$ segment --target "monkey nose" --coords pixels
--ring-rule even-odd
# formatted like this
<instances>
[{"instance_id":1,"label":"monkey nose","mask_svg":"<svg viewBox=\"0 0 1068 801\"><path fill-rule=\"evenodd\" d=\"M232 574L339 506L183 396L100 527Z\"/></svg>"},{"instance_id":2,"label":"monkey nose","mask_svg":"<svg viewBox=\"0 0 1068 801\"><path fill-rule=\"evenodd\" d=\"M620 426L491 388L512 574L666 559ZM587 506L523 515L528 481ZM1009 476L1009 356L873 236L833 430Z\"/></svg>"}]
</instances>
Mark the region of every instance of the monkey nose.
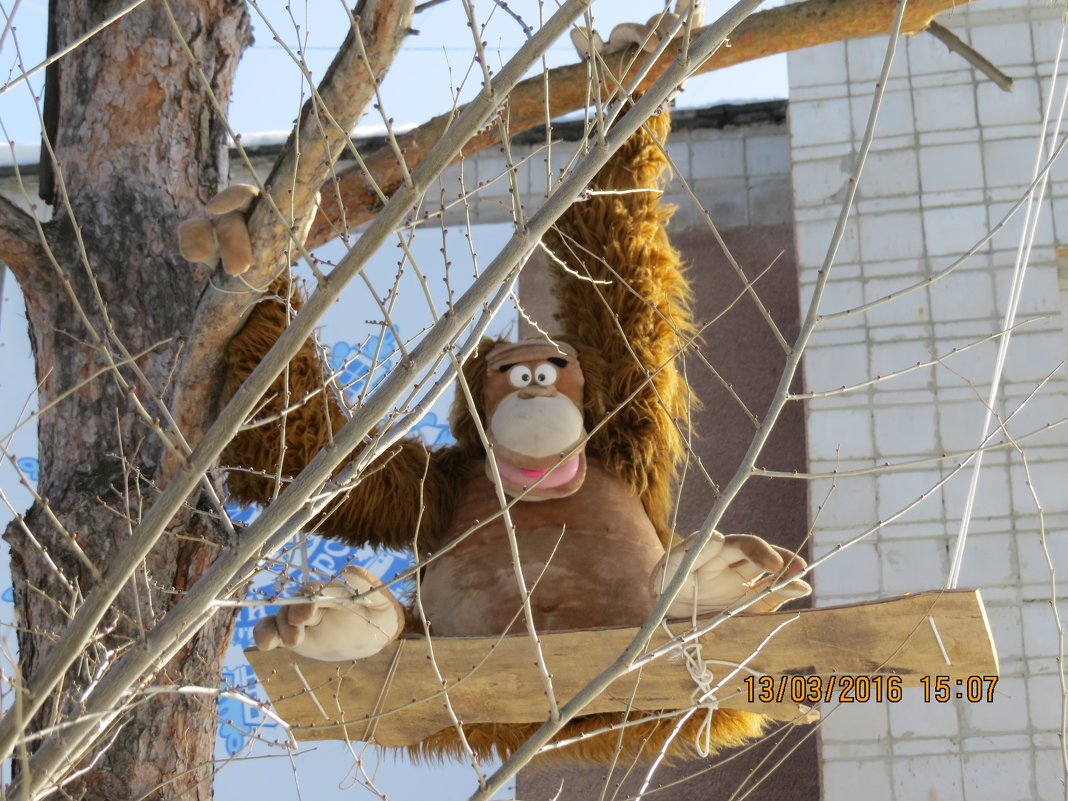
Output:
<instances>
[{"instance_id":1,"label":"monkey nose","mask_svg":"<svg viewBox=\"0 0 1068 801\"><path fill-rule=\"evenodd\" d=\"M529 386L518 391L516 396L520 399L529 399L539 397L552 397L559 394L554 386Z\"/></svg>"}]
</instances>

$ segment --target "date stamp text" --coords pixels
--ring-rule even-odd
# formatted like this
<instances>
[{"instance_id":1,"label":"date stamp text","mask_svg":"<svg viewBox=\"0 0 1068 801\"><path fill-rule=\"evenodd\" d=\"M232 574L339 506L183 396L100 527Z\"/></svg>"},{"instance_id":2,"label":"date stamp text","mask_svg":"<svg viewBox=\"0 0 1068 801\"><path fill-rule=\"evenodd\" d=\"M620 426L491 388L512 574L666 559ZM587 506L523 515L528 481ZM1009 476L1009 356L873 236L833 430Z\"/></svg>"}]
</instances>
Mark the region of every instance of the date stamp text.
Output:
<instances>
[{"instance_id":1,"label":"date stamp text","mask_svg":"<svg viewBox=\"0 0 1068 801\"><path fill-rule=\"evenodd\" d=\"M903 681L901 676L880 674L868 676L864 675L833 674L825 676L786 676L748 675L743 681L748 702L753 703L785 702L809 705L836 700L842 703L875 701L896 703L902 700ZM965 700L971 702L992 702L998 675L973 675L960 678L940 675L920 677L919 684L925 702L944 703L953 700Z\"/></svg>"}]
</instances>

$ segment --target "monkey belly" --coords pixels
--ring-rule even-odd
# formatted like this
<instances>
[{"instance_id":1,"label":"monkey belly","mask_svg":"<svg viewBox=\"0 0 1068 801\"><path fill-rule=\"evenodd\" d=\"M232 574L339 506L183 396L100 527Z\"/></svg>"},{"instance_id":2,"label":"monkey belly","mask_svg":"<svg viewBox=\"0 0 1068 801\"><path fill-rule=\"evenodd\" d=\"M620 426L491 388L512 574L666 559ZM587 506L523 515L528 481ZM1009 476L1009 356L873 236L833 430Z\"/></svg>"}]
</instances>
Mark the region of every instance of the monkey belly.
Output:
<instances>
[{"instance_id":1,"label":"monkey belly","mask_svg":"<svg viewBox=\"0 0 1068 801\"><path fill-rule=\"evenodd\" d=\"M655 601L649 589L649 576L664 552L641 503L625 486L591 460L583 486L567 498L515 503L511 509L524 580L530 593L534 626L540 630L559 630L640 624ZM473 636L525 631L525 623L510 544L503 517L481 525L462 538L475 520L486 520L501 510L493 484L481 474L468 488L456 514L450 541L462 537L454 548L432 562L425 571L420 588L422 608L433 634L445 636Z\"/></svg>"}]
</instances>

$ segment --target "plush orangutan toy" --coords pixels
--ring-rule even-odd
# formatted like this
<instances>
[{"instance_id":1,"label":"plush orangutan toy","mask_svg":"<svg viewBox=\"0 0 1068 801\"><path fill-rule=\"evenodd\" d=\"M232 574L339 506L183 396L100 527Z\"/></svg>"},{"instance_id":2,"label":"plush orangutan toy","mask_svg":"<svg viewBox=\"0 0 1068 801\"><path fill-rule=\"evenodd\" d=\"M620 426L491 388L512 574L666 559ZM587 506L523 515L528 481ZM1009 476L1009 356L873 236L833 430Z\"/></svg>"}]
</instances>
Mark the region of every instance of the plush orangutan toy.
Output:
<instances>
[{"instance_id":1,"label":"plush orangutan toy","mask_svg":"<svg viewBox=\"0 0 1068 801\"><path fill-rule=\"evenodd\" d=\"M315 522L318 532L350 543L413 550L421 560L450 546L423 569L418 587L421 609L432 635L495 635L526 630L502 508L509 507L536 628L540 631L641 625L688 545L668 528L689 390L674 363L692 330L689 287L664 229L671 212L659 203L659 193L611 190L659 189L667 164L656 140L665 140L670 122L663 113L632 137L595 178L596 193L572 205L545 242L568 269L551 265L562 333L512 344L486 340L463 369L476 409L458 391L450 421L456 444L435 449L409 438L374 465ZM273 422L246 426L224 453L230 493L244 503L270 503L279 471L284 480L300 471L345 420L337 396L324 388L325 366L309 342L265 398L257 415ZM404 613L386 590L363 594L378 583L363 570L349 567L325 592L338 598L287 607L255 628L259 648L287 647L307 657L330 660L357 659L375 653L403 631ZM723 610L805 567L802 559L753 535L715 535L669 615L685 616ZM286 302L299 307L302 297L282 278L259 302L229 348L228 396L243 381L287 324ZM479 755L507 756L538 726L477 724L464 726L467 741ZM654 757L675 724L671 719L628 725L623 741L624 757ZM722 709L715 711L713 742L729 746L761 733L764 719L758 714ZM620 735L593 735L552 754L581 761L612 759ZM202 259L214 249L211 222L199 222L184 229L183 251ZM421 755L461 754L457 732L448 728L415 748ZM768 611L811 590L797 578L749 611ZM619 715L597 715L575 721L559 736L566 737L620 723ZM232 225L229 207L248 199L245 190L228 190L213 206ZM676 754L689 753L700 716L674 740ZM492 447L487 454L478 425Z\"/></svg>"}]
</instances>

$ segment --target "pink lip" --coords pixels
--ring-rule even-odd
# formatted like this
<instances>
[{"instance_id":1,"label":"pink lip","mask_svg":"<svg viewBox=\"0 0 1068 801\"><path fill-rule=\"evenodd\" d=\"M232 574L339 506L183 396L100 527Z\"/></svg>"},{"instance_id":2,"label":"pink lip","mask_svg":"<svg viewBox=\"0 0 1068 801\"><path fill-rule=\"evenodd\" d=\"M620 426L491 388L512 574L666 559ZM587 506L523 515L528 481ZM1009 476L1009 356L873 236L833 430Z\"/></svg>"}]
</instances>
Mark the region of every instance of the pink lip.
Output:
<instances>
[{"instance_id":1,"label":"pink lip","mask_svg":"<svg viewBox=\"0 0 1068 801\"><path fill-rule=\"evenodd\" d=\"M581 454L577 454L549 470L532 470L518 467L503 460L495 455L494 457L502 480L523 487L529 486L534 480L541 479L535 489L552 489L567 484L578 474Z\"/></svg>"}]
</instances>

